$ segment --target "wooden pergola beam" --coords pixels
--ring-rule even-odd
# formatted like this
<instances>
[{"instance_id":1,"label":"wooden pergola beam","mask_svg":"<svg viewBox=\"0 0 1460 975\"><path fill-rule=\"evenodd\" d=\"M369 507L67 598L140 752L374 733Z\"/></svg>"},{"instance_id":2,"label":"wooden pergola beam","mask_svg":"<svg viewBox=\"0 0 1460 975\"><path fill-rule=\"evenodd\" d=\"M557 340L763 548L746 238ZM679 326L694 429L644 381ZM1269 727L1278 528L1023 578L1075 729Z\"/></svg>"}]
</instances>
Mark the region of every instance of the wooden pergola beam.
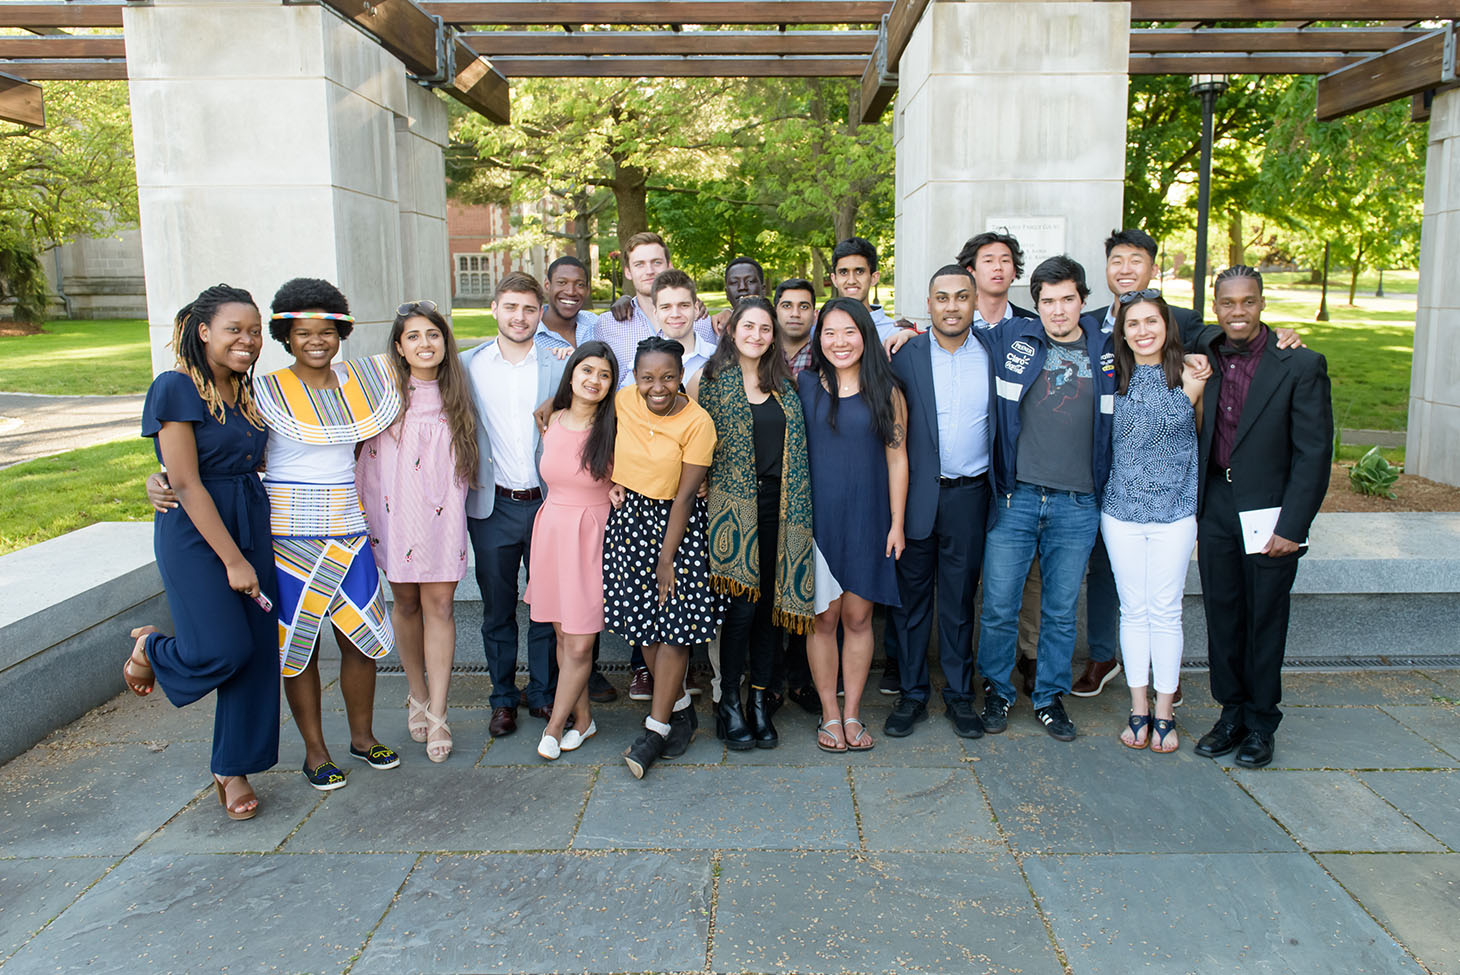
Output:
<instances>
[{"instance_id":1,"label":"wooden pergola beam","mask_svg":"<svg viewBox=\"0 0 1460 975\"><path fill-rule=\"evenodd\" d=\"M59 59L55 60L28 61L0 60L0 72L31 81L72 80L88 81L105 80L124 80L128 77L126 60L105 60L91 61L76 59Z\"/></svg>"},{"instance_id":2,"label":"wooden pergola beam","mask_svg":"<svg viewBox=\"0 0 1460 975\"><path fill-rule=\"evenodd\" d=\"M49 58L65 59L74 58L125 58L125 43L121 35L105 36L90 35L86 36L62 35L26 37L0 36L0 58L36 59Z\"/></svg>"},{"instance_id":3,"label":"wooden pergola beam","mask_svg":"<svg viewBox=\"0 0 1460 975\"><path fill-rule=\"evenodd\" d=\"M492 57L567 55L763 55L869 55L876 42L878 32L865 30L721 31L600 31L564 33L540 31L514 31L463 33L461 37L475 52Z\"/></svg>"},{"instance_id":4,"label":"wooden pergola beam","mask_svg":"<svg viewBox=\"0 0 1460 975\"><path fill-rule=\"evenodd\" d=\"M43 127L45 120L43 92L40 86L25 79L0 73L0 120L15 123L34 128Z\"/></svg>"},{"instance_id":5,"label":"wooden pergola beam","mask_svg":"<svg viewBox=\"0 0 1460 975\"><path fill-rule=\"evenodd\" d=\"M510 78L602 77L856 77L860 75L866 62L861 56L845 58L810 56L772 57L632 57L604 56L592 57L555 56L551 57L505 57L493 59L493 64Z\"/></svg>"},{"instance_id":6,"label":"wooden pergola beam","mask_svg":"<svg viewBox=\"0 0 1460 975\"><path fill-rule=\"evenodd\" d=\"M1129 61L1129 73L1133 75L1242 74L1255 75L1324 75L1361 60L1359 55L1327 54L1202 54L1131 54Z\"/></svg>"},{"instance_id":7,"label":"wooden pergola beam","mask_svg":"<svg viewBox=\"0 0 1460 975\"><path fill-rule=\"evenodd\" d=\"M421 5L430 13L441 16L449 24L462 25L535 26L553 24L654 25L711 24L738 25L877 24L890 7L888 0L429 0Z\"/></svg>"},{"instance_id":8,"label":"wooden pergola beam","mask_svg":"<svg viewBox=\"0 0 1460 975\"><path fill-rule=\"evenodd\" d=\"M1266 28L1248 28L1187 30L1158 28L1135 28L1130 33L1130 52L1146 54L1182 53L1286 53L1353 52L1380 52L1421 36L1427 32L1393 28L1313 28L1298 30L1277 30Z\"/></svg>"},{"instance_id":9,"label":"wooden pergola beam","mask_svg":"<svg viewBox=\"0 0 1460 975\"><path fill-rule=\"evenodd\" d=\"M1423 20L1460 19L1460 0L1131 0L1131 18L1135 21L1192 21L1234 20L1243 21L1294 20L1304 22L1338 20Z\"/></svg>"},{"instance_id":10,"label":"wooden pergola beam","mask_svg":"<svg viewBox=\"0 0 1460 975\"><path fill-rule=\"evenodd\" d=\"M1328 121L1397 99L1409 97L1444 84L1443 67L1446 30L1438 30L1378 55L1363 59L1320 79L1317 88L1316 108L1318 120Z\"/></svg>"},{"instance_id":11,"label":"wooden pergola beam","mask_svg":"<svg viewBox=\"0 0 1460 975\"><path fill-rule=\"evenodd\" d=\"M19 2L0 2L0 27L37 28L121 27L124 3L78 3L56 2L41 3Z\"/></svg>"}]
</instances>

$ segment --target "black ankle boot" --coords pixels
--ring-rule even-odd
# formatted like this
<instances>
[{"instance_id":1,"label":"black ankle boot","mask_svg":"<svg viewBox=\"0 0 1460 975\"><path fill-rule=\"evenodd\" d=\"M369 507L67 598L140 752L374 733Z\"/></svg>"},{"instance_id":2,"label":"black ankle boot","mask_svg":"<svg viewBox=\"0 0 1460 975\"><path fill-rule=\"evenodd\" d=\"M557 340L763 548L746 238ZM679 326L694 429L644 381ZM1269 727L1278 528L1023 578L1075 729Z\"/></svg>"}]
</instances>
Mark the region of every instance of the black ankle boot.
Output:
<instances>
[{"instance_id":1,"label":"black ankle boot","mask_svg":"<svg viewBox=\"0 0 1460 975\"><path fill-rule=\"evenodd\" d=\"M778 735L771 719L773 709L769 693L766 689L751 687L748 712L748 720L755 747L766 749L775 748L778 744Z\"/></svg>"},{"instance_id":2,"label":"black ankle boot","mask_svg":"<svg viewBox=\"0 0 1460 975\"><path fill-rule=\"evenodd\" d=\"M692 739L694 731L698 728L698 720L692 698L688 707L672 712L670 723L670 730L663 753L664 757L673 758L684 754Z\"/></svg>"},{"instance_id":3,"label":"black ankle boot","mask_svg":"<svg viewBox=\"0 0 1460 975\"><path fill-rule=\"evenodd\" d=\"M642 779L645 773L664 752L667 741L665 737L654 731L646 729L625 753L626 764L636 778Z\"/></svg>"},{"instance_id":4,"label":"black ankle boot","mask_svg":"<svg viewBox=\"0 0 1460 975\"><path fill-rule=\"evenodd\" d=\"M728 749L739 751L751 749L756 744L751 729L742 710L738 689L732 690L722 687L722 696L716 707L716 737L726 742Z\"/></svg>"}]
</instances>

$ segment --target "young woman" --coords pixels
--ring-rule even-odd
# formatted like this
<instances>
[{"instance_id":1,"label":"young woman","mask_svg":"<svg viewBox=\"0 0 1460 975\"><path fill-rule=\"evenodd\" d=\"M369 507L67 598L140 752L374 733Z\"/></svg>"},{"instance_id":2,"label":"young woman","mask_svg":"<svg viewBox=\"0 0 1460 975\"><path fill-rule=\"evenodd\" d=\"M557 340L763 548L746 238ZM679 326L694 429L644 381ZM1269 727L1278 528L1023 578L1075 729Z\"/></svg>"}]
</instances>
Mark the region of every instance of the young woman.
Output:
<instances>
[{"instance_id":1,"label":"young woman","mask_svg":"<svg viewBox=\"0 0 1460 975\"><path fill-rule=\"evenodd\" d=\"M366 516L375 560L391 585L393 630L410 689L407 696L408 730L413 740L426 742L427 758L440 763L451 754L453 743L446 719L446 702L455 649L454 592L467 567L466 496L478 464L474 411L450 326L431 300L402 303L393 323L385 355L394 370L405 411L389 429L365 442L357 458L356 484Z\"/></svg>"},{"instance_id":2,"label":"young woman","mask_svg":"<svg viewBox=\"0 0 1460 975\"><path fill-rule=\"evenodd\" d=\"M376 672L375 660L393 649L393 635L355 483L355 445L385 431L397 417L402 403L397 375L383 355L337 364L333 361L354 325L344 295L328 281L299 278L285 283L273 298L270 332L295 358L293 365L255 380L255 399L271 433L264 478L271 505L278 589L278 649L288 703L307 750L303 772L312 786L324 792L346 785L345 775L331 760L322 729L320 674L316 651L325 617L332 623L341 655L340 680L350 731L350 755L379 770L399 766L399 755L374 737L372 726Z\"/></svg>"},{"instance_id":3,"label":"young woman","mask_svg":"<svg viewBox=\"0 0 1460 975\"><path fill-rule=\"evenodd\" d=\"M903 524L907 488L906 401L877 338L868 310L857 300L837 297L822 307L812 348L812 365L797 378L805 415L812 494L814 500L815 624L806 649L825 718L818 729L817 745L827 752L865 751L876 745L859 716L860 704L873 652L871 621L873 604L900 605L894 563L905 547ZM844 706L837 699L838 660L836 634L839 623L845 635L840 670L845 690Z\"/></svg>"},{"instance_id":4,"label":"young woman","mask_svg":"<svg viewBox=\"0 0 1460 975\"><path fill-rule=\"evenodd\" d=\"M275 596L268 500L256 474L270 436L250 396L249 376L263 346L260 314L248 292L220 284L206 290L176 314L173 343L178 366L153 380L144 404L142 434L154 438L158 458L168 470L181 510L160 511L154 518L154 547L177 635L165 636L149 625L131 631L136 641L123 672L128 687L139 696L149 694L156 681L174 706L182 707L217 691L212 768L220 802L231 819L246 820L256 816L260 803L245 776L274 767L278 758L279 705L275 618L270 608Z\"/></svg>"},{"instance_id":5,"label":"young woman","mask_svg":"<svg viewBox=\"0 0 1460 975\"><path fill-rule=\"evenodd\" d=\"M723 338L700 376L691 381L689 392L711 416L718 437L709 474L708 509L712 584L728 601L720 643L721 696L716 707L716 733L731 749L772 748L779 744L767 692L774 679L782 628L805 634L813 617L812 509L804 416L781 349L773 306L762 297L743 298L727 322ZM742 711L739 684L749 665L749 708Z\"/></svg>"},{"instance_id":6,"label":"young woman","mask_svg":"<svg viewBox=\"0 0 1460 975\"><path fill-rule=\"evenodd\" d=\"M1158 291L1148 289L1120 296L1114 327L1116 383L1112 470L1101 504L1101 528L1120 598L1120 643L1132 710L1119 739L1129 747L1166 753L1178 750L1173 708L1183 650L1181 607L1188 565L1196 540L1197 432L1203 382L1194 375L1204 362L1183 363L1183 348L1168 305ZM1152 679L1156 690L1156 711L1153 723L1146 691Z\"/></svg>"},{"instance_id":7,"label":"young woman","mask_svg":"<svg viewBox=\"0 0 1460 975\"><path fill-rule=\"evenodd\" d=\"M698 722L684 683L691 646L709 641L719 622L719 601L709 584L706 501L696 496L715 453L715 428L708 414L681 392L683 346L677 341L651 336L638 344L633 365L635 381L616 395L617 428L613 462L613 510L605 530L604 553L605 626L641 647L653 678L653 695L645 732L632 744L625 757L631 772L640 779L658 757L684 754Z\"/></svg>"},{"instance_id":8,"label":"young woman","mask_svg":"<svg viewBox=\"0 0 1460 975\"><path fill-rule=\"evenodd\" d=\"M615 441L614 393L618 382L618 365L612 352L604 342L588 341L578 346L564 368L543 439L538 473L544 486L544 501L534 520L528 586L525 598L534 621L554 623L559 673L554 703L537 752L546 759L556 759L562 751L574 751L597 732L589 707L588 684L593 665L593 645L604 624L603 541L610 510L609 492Z\"/></svg>"}]
</instances>

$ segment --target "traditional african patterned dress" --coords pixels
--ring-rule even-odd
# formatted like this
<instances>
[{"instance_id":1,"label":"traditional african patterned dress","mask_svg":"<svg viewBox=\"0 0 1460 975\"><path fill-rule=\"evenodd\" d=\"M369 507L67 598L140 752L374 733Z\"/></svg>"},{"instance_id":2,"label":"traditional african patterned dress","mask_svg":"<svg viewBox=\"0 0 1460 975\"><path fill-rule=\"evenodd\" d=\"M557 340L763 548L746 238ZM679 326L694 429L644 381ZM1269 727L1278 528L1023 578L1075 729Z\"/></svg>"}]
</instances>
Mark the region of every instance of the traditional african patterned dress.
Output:
<instances>
[{"instance_id":1,"label":"traditional african patterned dress","mask_svg":"<svg viewBox=\"0 0 1460 975\"><path fill-rule=\"evenodd\" d=\"M281 670L286 678L299 675L312 658L323 622L328 617L366 657L379 658L393 650L393 634L355 483L354 445L388 429L402 407L395 375L384 355L334 365L339 388L320 390L309 388L288 368L255 379L254 398L271 434L264 481L271 505L274 555L278 584L278 641Z\"/></svg>"}]
</instances>

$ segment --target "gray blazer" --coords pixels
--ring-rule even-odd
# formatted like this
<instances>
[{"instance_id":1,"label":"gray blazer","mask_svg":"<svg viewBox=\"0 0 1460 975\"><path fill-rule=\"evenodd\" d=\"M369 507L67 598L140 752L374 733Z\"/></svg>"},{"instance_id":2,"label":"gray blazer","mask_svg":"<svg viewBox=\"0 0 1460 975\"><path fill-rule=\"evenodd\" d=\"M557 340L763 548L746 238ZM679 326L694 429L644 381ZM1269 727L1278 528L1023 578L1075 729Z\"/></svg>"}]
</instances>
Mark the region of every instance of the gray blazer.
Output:
<instances>
[{"instance_id":1,"label":"gray blazer","mask_svg":"<svg viewBox=\"0 0 1460 975\"><path fill-rule=\"evenodd\" d=\"M476 486L469 490L466 503L466 513L469 518L483 519L489 517L494 509L496 493L492 449L485 422L485 391L479 387L471 372L471 364L476 355L496 341L490 340L461 353L461 361L471 388L471 396L476 419L476 439L480 458L475 478ZM560 360L541 342L535 345L538 371L537 404L556 394L566 360ZM533 431L535 456L540 459L541 439L534 422Z\"/></svg>"}]
</instances>

